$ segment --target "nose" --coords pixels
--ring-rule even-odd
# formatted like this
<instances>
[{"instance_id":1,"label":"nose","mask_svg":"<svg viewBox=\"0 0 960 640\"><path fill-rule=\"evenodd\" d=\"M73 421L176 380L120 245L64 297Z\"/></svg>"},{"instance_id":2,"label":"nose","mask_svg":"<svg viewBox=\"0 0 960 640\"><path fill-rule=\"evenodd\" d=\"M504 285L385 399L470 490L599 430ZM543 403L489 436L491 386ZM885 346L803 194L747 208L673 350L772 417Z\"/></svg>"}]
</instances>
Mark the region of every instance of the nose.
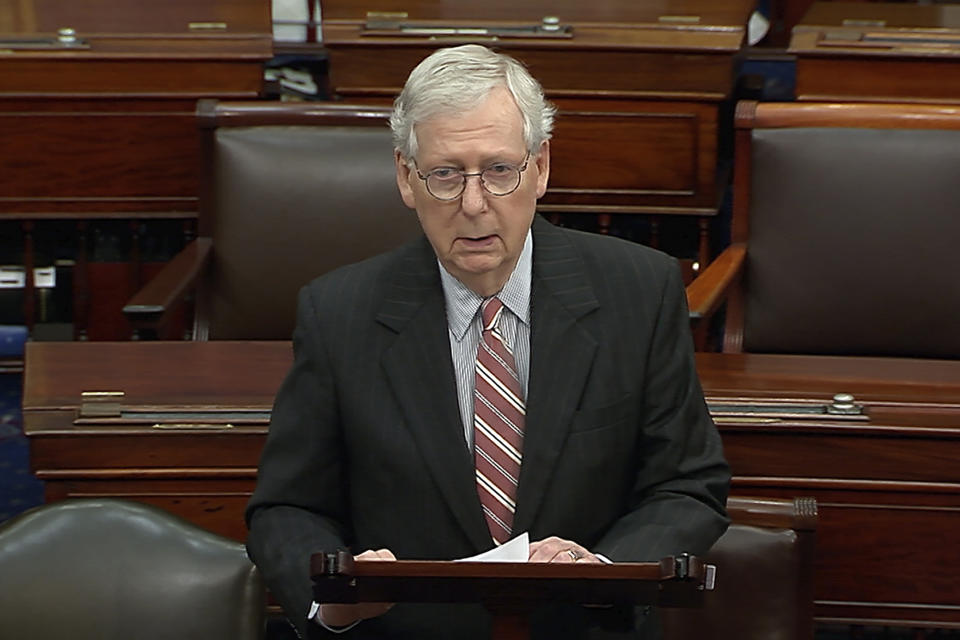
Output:
<instances>
[{"instance_id":1,"label":"nose","mask_svg":"<svg viewBox=\"0 0 960 640\"><path fill-rule=\"evenodd\" d=\"M466 214L478 214L483 212L486 208L486 192L483 187L479 176L467 176L464 191L461 197L461 207Z\"/></svg>"}]
</instances>

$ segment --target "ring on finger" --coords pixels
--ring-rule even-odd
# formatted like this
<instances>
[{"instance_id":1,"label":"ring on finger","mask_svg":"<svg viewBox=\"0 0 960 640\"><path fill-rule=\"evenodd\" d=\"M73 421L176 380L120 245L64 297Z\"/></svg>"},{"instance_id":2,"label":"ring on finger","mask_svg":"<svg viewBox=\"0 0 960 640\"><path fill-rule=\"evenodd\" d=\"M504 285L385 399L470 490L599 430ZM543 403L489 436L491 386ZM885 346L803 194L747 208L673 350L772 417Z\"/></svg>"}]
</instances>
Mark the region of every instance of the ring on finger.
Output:
<instances>
[{"instance_id":1,"label":"ring on finger","mask_svg":"<svg viewBox=\"0 0 960 640\"><path fill-rule=\"evenodd\" d=\"M580 553L574 549L568 549L567 548L566 553L571 557L572 561L576 562L578 560L582 557Z\"/></svg>"}]
</instances>

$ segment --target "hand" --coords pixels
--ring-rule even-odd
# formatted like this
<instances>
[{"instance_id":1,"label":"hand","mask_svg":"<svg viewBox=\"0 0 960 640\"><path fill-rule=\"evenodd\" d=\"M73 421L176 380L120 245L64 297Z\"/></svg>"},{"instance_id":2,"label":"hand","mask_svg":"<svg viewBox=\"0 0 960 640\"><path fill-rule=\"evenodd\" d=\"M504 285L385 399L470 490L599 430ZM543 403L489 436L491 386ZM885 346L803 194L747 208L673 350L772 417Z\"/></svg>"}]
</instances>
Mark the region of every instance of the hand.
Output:
<instances>
[{"instance_id":1,"label":"hand","mask_svg":"<svg viewBox=\"0 0 960 640\"><path fill-rule=\"evenodd\" d=\"M357 604L321 604L319 611L319 618L327 627L346 627L360 620L379 616L385 613L392 607L394 603L359 603ZM396 561L395 555L389 549L381 549L377 550L367 550L353 557L357 560L388 561Z\"/></svg>"},{"instance_id":2,"label":"hand","mask_svg":"<svg viewBox=\"0 0 960 640\"><path fill-rule=\"evenodd\" d=\"M528 562L565 563L581 563L602 564L601 560L595 555L577 543L554 536L545 539L530 543Z\"/></svg>"}]
</instances>

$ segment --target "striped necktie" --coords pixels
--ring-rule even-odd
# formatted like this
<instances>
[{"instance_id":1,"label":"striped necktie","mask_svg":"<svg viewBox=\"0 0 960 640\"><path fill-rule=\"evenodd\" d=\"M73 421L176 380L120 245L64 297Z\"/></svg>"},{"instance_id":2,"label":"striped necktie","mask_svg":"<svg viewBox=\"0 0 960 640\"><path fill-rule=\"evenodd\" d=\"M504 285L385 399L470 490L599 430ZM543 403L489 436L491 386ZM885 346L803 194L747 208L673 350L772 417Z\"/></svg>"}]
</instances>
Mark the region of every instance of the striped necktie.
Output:
<instances>
[{"instance_id":1,"label":"striped necktie","mask_svg":"<svg viewBox=\"0 0 960 640\"><path fill-rule=\"evenodd\" d=\"M474 428L475 463L478 494L492 538L499 545L510 538L513 522L516 493L522 454L525 407L513 354L497 327L503 308L502 302L495 296L484 301L482 308L483 330L477 353Z\"/></svg>"}]
</instances>

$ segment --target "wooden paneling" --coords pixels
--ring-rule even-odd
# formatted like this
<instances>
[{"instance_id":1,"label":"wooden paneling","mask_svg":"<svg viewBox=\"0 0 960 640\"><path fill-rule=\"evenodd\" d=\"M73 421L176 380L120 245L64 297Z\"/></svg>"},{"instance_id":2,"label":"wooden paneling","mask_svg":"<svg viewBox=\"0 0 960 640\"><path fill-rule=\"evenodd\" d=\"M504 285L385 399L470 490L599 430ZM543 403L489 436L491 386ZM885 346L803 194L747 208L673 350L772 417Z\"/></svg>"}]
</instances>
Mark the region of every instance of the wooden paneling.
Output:
<instances>
[{"instance_id":1,"label":"wooden paneling","mask_svg":"<svg viewBox=\"0 0 960 640\"><path fill-rule=\"evenodd\" d=\"M248 474L232 474L239 477L218 477L182 475L174 480L135 478L128 474L113 478L96 479L85 473L78 477L45 477L47 501L75 498L100 498L104 497L128 499L153 505L185 518L223 536L237 538L238 529L242 529L242 523L237 522L238 514L242 514L250 495L250 488L255 477L255 469L251 469Z\"/></svg>"},{"instance_id":2,"label":"wooden paneling","mask_svg":"<svg viewBox=\"0 0 960 640\"><path fill-rule=\"evenodd\" d=\"M186 33L190 22L223 23L227 33L264 33L270 22L269 4L251 2L247 0L218 0L212 1L184 0L165 0L162 5L154 6L146 5L140 0L86 0L81 3L62 2L62 0L13 0L3 3L12 5L9 12L0 12L0 33L53 33L63 27L73 28L81 35L85 33L106 34L122 33L151 35L161 33Z\"/></svg>"},{"instance_id":3,"label":"wooden paneling","mask_svg":"<svg viewBox=\"0 0 960 640\"><path fill-rule=\"evenodd\" d=\"M829 623L906 626L925 628L960 628L960 607L957 603L955 568L960 565L960 549L952 541L960 538L960 484L901 484L879 488L863 485L844 489L800 481L789 483L777 477L765 481L736 477L733 490L737 493L775 497L805 495L817 497L819 516L815 573L815 615L820 622Z\"/></svg>"},{"instance_id":4,"label":"wooden paneling","mask_svg":"<svg viewBox=\"0 0 960 640\"><path fill-rule=\"evenodd\" d=\"M484 42L521 60L541 83L548 97L630 97L652 99L698 99L708 102L716 102L731 94L733 78L733 56L739 49L739 37L727 36L715 52L630 50L624 42L614 42L621 47L587 51L562 49L558 46L537 48ZM395 41L376 40L362 47L352 43L336 48L331 44L329 53L331 88L341 96L370 95L392 98L400 92L408 74L422 59L434 51L438 45L424 46L407 40ZM379 48L389 50L391 55L385 57ZM455 40L448 45L465 44ZM704 48L712 43L705 39ZM660 30L657 35L670 33Z\"/></svg>"},{"instance_id":5,"label":"wooden paneling","mask_svg":"<svg viewBox=\"0 0 960 640\"><path fill-rule=\"evenodd\" d=\"M895 425L851 425L837 428L821 423L821 428L796 422L780 421L774 429L737 427L727 424L721 425L727 454L737 459L737 474L745 476L767 476L775 469L778 476L804 478L811 476L809 461L813 458L829 470L832 479L868 479L872 481L923 482L952 482L960 485L960 465L954 466L951 461L957 452L944 445L944 439L958 438L957 429L918 428L912 430Z\"/></svg>"},{"instance_id":6,"label":"wooden paneling","mask_svg":"<svg viewBox=\"0 0 960 640\"><path fill-rule=\"evenodd\" d=\"M102 475L108 470L139 469L144 478L158 478L174 469L206 469L209 475L218 470L244 468L250 470L256 468L259 458L259 450L267 430L266 426L238 426L208 429L170 426L156 429L150 424L134 428L112 427L74 428L68 433L58 433L55 427L40 433L31 454L32 463L39 468L51 468L60 465L67 469L99 469ZM72 423L73 416L66 418ZM45 422L41 417L38 424Z\"/></svg>"},{"instance_id":7,"label":"wooden paneling","mask_svg":"<svg viewBox=\"0 0 960 640\"><path fill-rule=\"evenodd\" d=\"M17 97L34 96L38 97L55 96L62 98L104 95L111 98L136 97L200 98L207 97L256 98L262 90L262 71L258 63L262 63L269 52L262 42L255 42L261 53L244 62L247 52L239 51L240 61L190 59L192 53L189 47L181 46L173 54L161 56L152 51L141 52L126 50L124 56L105 54L98 56L36 56L31 59L27 54L16 53L14 58L0 59L4 73L0 78L0 93ZM204 54L196 51L197 58ZM229 57L221 52L220 57Z\"/></svg>"},{"instance_id":8,"label":"wooden paneling","mask_svg":"<svg viewBox=\"0 0 960 640\"><path fill-rule=\"evenodd\" d=\"M717 113L702 103L627 102L623 101L586 105L585 101L557 100L560 111L552 144L551 186L540 204L540 210L549 211L552 205L622 205L655 209L688 208L709 211L715 206Z\"/></svg>"},{"instance_id":9,"label":"wooden paneling","mask_svg":"<svg viewBox=\"0 0 960 640\"><path fill-rule=\"evenodd\" d=\"M0 113L0 133L5 153L9 154L2 180L5 198L22 200L62 198L89 199L140 198L188 198L190 209L196 209L199 163L196 154L197 142L191 103L173 104L163 112L138 112L136 103L129 103L131 112L40 113L36 112ZM139 158L149 153L149 164Z\"/></svg>"},{"instance_id":10,"label":"wooden paneling","mask_svg":"<svg viewBox=\"0 0 960 640\"><path fill-rule=\"evenodd\" d=\"M914 101L936 103L960 102L960 58L953 60L917 59L868 59L853 56L845 58L815 58L805 59L797 64L797 99L807 101L854 100L890 102Z\"/></svg>"}]
</instances>

